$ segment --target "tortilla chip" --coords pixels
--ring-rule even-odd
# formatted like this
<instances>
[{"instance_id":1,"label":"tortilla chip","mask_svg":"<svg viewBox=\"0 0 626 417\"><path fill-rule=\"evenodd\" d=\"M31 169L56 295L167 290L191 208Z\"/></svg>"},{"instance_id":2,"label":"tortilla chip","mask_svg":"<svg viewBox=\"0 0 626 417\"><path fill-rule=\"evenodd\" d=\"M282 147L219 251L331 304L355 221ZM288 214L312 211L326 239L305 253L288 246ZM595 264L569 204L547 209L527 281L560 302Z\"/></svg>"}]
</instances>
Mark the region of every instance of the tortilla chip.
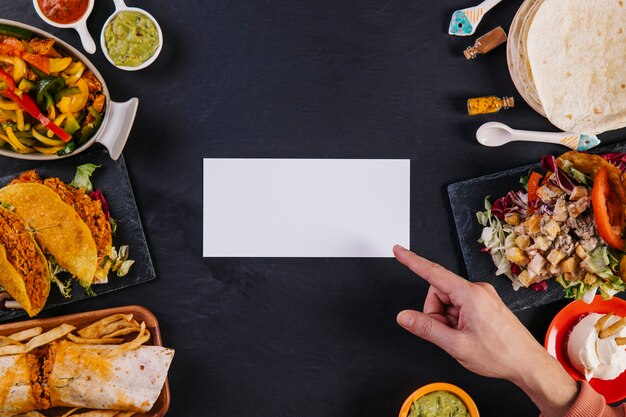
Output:
<instances>
[{"instance_id":1,"label":"tortilla chip","mask_svg":"<svg viewBox=\"0 0 626 417\"><path fill-rule=\"evenodd\" d=\"M35 231L35 239L40 243L44 250L51 254L61 266L78 279L82 285L87 287L91 285L97 268L97 249L93 238L88 228L73 208L63 202L56 193L44 185L33 183L20 183L10 185L0 189L0 201L9 203L15 207L15 212L23 217Z\"/></svg>"}]
</instances>

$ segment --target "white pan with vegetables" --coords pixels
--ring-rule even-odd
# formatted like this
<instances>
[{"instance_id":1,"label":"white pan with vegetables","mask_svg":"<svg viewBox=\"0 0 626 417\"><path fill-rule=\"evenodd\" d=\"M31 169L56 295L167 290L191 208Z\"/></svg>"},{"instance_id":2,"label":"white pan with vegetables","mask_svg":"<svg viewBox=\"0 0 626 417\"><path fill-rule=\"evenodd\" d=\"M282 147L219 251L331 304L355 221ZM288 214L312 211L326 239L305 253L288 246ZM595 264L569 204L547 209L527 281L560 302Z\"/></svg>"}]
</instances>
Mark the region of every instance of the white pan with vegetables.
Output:
<instances>
[{"instance_id":1,"label":"white pan with vegetables","mask_svg":"<svg viewBox=\"0 0 626 417\"><path fill-rule=\"evenodd\" d=\"M83 151L97 142L106 147L112 159L117 160L121 154L133 124L138 105L138 98L132 98L124 103L112 101L107 87L101 75L93 64L77 49L44 31L15 21L0 19L0 155L21 159L38 160L50 160L70 156Z\"/></svg>"}]
</instances>

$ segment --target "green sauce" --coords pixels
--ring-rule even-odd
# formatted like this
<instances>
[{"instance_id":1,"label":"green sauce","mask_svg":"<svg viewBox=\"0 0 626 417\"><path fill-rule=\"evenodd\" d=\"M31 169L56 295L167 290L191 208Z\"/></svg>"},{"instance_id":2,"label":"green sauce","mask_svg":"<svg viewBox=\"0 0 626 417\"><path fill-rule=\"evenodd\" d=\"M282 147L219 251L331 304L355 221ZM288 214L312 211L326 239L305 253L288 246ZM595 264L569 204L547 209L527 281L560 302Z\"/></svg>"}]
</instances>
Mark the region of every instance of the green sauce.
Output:
<instances>
[{"instance_id":1,"label":"green sauce","mask_svg":"<svg viewBox=\"0 0 626 417\"><path fill-rule=\"evenodd\" d=\"M140 65L151 57L157 51L159 44L159 38L157 28L151 19L143 13L134 11L123 11L118 14L107 26L105 30L105 41L108 53L111 58L116 65L121 66L135 67Z\"/></svg>"},{"instance_id":2,"label":"green sauce","mask_svg":"<svg viewBox=\"0 0 626 417\"><path fill-rule=\"evenodd\" d=\"M469 417L468 411L464 403L458 397L451 393L446 391L436 391L425 395L417 399L412 404L407 417Z\"/></svg>"}]
</instances>

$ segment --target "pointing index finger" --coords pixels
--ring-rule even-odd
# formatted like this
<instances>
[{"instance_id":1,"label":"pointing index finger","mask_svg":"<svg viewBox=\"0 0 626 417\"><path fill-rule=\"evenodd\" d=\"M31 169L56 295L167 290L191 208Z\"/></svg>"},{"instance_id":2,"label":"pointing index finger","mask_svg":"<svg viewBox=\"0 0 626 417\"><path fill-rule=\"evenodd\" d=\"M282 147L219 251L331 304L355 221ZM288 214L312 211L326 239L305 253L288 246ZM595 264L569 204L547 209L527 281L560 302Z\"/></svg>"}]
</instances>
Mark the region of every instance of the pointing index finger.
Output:
<instances>
[{"instance_id":1,"label":"pointing index finger","mask_svg":"<svg viewBox=\"0 0 626 417\"><path fill-rule=\"evenodd\" d=\"M463 278L446 269L440 265L421 257L410 251L396 244L393 250L394 254L399 262L406 266L412 271L421 277L431 285L447 294L449 294L468 285L468 282Z\"/></svg>"}]
</instances>

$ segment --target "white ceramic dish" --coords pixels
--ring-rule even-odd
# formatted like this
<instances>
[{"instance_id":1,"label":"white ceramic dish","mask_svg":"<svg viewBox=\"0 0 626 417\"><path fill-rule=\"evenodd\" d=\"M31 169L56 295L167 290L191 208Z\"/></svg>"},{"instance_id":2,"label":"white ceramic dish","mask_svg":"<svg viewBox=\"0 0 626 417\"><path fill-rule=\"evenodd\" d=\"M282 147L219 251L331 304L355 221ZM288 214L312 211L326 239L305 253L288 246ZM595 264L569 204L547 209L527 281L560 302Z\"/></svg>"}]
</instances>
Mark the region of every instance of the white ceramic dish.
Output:
<instances>
[{"instance_id":1,"label":"white ceramic dish","mask_svg":"<svg viewBox=\"0 0 626 417\"><path fill-rule=\"evenodd\" d=\"M87 28L87 20L93 9L95 0L88 0L88 6L86 11L81 18L74 22L66 24L57 23L47 18L42 11L38 2L38 0L33 0L34 7L40 18L50 25L61 28L69 28L74 29L78 32L83 47L87 53L92 54L96 52L96 45Z\"/></svg>"},{"instance_id":2,"label":"white ceramic dish","mask_svg":"<svg viewBox=\"0 0 626 417\"><path fill-rule=\"evenodd\" d=\"M154 17L149 13L143 9L139 8L126 6L123 0L114 0L116 10L106 21L102 29L100 39L101 47L104 55L110 63L120 69L128 71L135 71L143 69L147 67L155 61L160 53L163 45L163 35L160 26ZM154 24L157 30L159 40L159 44L156 50L152 56L141 64L133 67L129 66L119 66L114 63L108 52L105 39L105 31L107 27L118 14L126 11L132 11L141 13L147 16Z\"/></svg>"},{"instance_id":3,"label":"white ceramic dish","mask_svg":"<svg viewBox=\"0 0 626 417\"><path fill-rule=\"evenodd\" d=\"M42 30L22 23L4 19L0 19L0 24L8 25L27 30L43 38L54 38L62 48L82 61L97 77L101 81L106 100L105 112L102 124L96 133L87 141L70 154L62 156L35 153L29 154L22 154L6 149L0 149L0 155L19 159L36 160L53 160L78 154L98 142L107 148L112 159L117 160L121 154L127 140L135 118L139 102L137 98L132 98L125 102L116 102L112 101L106 84L103 77L92 63L78 50L65 42Z\"/></svg>"}]
</instances>

